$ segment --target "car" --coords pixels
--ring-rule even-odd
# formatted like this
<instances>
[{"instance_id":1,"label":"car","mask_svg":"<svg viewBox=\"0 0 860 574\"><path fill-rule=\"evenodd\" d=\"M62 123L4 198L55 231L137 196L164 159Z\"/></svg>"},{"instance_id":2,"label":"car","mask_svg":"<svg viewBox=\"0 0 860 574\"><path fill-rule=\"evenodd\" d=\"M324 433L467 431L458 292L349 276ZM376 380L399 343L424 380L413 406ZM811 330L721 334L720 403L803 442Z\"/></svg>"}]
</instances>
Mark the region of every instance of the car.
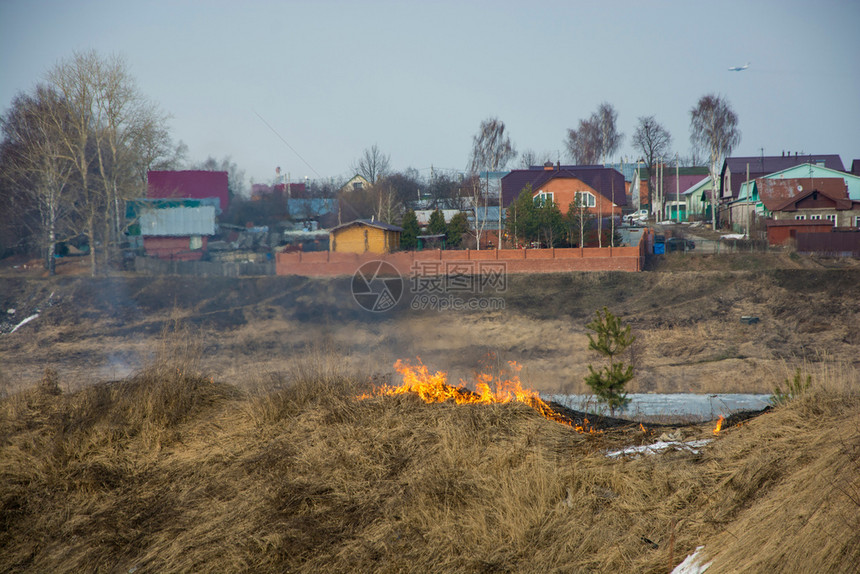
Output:
<instances>
[{"instance_id":1,"label":"car","mask_svg":"<svg viewBox=\"0 0 860 574\"><path fill-rule=\"evenodd\" d=\"M690 251L695 249L695 242L686 238L678 237L670 237L665 242L665 252L680 251Z\"/></svg>"}]
</instances>

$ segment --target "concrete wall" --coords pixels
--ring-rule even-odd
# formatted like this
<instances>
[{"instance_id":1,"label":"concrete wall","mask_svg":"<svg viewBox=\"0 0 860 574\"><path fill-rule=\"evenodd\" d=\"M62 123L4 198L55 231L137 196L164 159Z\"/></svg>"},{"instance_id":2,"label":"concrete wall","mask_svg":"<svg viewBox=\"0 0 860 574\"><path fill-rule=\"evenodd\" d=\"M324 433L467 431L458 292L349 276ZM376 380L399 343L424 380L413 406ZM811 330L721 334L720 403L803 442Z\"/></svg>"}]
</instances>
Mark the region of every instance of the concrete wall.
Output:
<instances>
[{"instance_id":1,"label":"concrete wall","mask_svg":"<svg viewBox=\"0 0 860 574\"><path fill-rule=\"evenodd\" d=\"M467 269L477 261L504 262L506 273L545 273L579 271L642 271L647 241L642 241L639 246L631 247L528 249L511 249L475 251L471 250L453 251L433 250L400 252L388 254L317 252L278 253L276 259L276 274L283 275L323 276L351 275L364 263L371 261L384 261L390 263L403 275L434 275L463 272L456 270L458 264Z\"/></svg>"}]
</instances>

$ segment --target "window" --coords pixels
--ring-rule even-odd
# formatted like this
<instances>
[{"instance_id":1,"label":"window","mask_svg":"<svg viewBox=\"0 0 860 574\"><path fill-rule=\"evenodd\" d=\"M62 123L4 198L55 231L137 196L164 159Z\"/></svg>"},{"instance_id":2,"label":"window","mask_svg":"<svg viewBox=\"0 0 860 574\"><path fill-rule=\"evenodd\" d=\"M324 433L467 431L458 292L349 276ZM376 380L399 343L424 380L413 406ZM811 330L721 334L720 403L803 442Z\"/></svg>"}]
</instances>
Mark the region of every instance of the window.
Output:
<instances>
[{"instance_id":1,"label":"window","mask_svg":"<svg viewBox=\"0 0 860 574\"><path fill-rule=\"evenodd\" d=\"M202 249L203 244L202 243L202 236L198 235L190 235L189 246L190 250Z\"/></svg>"},{"instance_id":2,"label":"window","mask_svg":"<svg viewBox=\"0 0 860 574\"><path fill-rule=\"evenodd\" d=\"M804 215L795 215L795 220L805 220L806 218L806 216Z\"/></svg>"},{"instance_id":3,"label":"window","mask_svg":"<svg viewBox=\"0 0 860 574\"><path fill-rule=\"evenodd\" d=\"M810 215L810 220L821 220L821 216L820 214Z\"/></svg>"},{"instance_id":4,"label":"window","mask_svg":"<svg viewBox=\"0 0 860 574\"><path fill-rule=\"evenodd\" d=\"M860 216L856 216L853 218L854 222L854 227L856 227L860 228Z\"/></svg>"},{"instance_id":5,"label":"window","mask_svg":"<svg viewBox=\"0 0 860 574\"><path fill-rule=\"evenodd\" d=\"M576 192L575 197L575 202L579 205L583 207L596 207L596 199L594 195L589 192Z\"/></svg>"},{"instance_id":6,"label":"window","mask_svg":"<svg viewBox=\"0 0 860 574\"><path fill-rule=\"evenodd\" d=\"M363 182L354 182L353 185L353 190L355 191L362 190L363 188Z\"/></svg>"},{"instance_id":7,"label":"window","mask_svg":"<svg viewBox=\"0 0 860 574\"><path fill-rule=\"evenodd\" d=\"M827 220L831 221L835 227L837 222L837 218L836 214L829 214L825 216Z\"/></svg>"},{"instance_id":8,"label":"window","mask_svg":"<svg viewBox=\"0 0 860 574\"><path fill-rule=\"evenodd\" d=\"M539 205L543 205L554 202L554 196L553 192L547 192L539 191L535 198L535 202Z\"/></svg>"}]
</instances>

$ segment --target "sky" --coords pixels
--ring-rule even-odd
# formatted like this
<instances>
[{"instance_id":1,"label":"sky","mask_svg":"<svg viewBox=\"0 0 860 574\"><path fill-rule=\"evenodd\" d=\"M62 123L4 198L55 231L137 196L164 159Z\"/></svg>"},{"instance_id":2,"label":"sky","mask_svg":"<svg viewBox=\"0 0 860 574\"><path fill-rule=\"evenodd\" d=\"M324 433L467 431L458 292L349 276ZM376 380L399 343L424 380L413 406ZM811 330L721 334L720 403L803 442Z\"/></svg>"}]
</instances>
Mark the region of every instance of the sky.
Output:
<instances>
[{"instance_id":1,"label":"sky","mask_svg":"<svg viewBox=\"0 0 860 574\"><path fill-rule=\"evenodd\" d=\"M519 1L389 1L137 0L0 0L0 110L6 111L17 93L32 91L52 67L81 51L124 57L140 91L170 115L171 137L188 145L190 162L230 157L251 182L271 182L278 166L294 180L350 177L362 152L375 144L390 158L392 168L459 172L467 167L473 138L482 120L498 116L519 151L530 149L565 163L565 134L606 100L615 107L624 140L616 158L634 162L638 155L631 142L639 117L652 115L671 133L673 153L689 156L689 113L701 96L713 93L726 98L738 115L742 139L732 155L780 155L783 151L840 155L847 169L860 155L860 4L851 0L774 0L705 2L695 0ZM743 72L729 72L728 67L750 64Z\"/></svg>"}]
</instances>

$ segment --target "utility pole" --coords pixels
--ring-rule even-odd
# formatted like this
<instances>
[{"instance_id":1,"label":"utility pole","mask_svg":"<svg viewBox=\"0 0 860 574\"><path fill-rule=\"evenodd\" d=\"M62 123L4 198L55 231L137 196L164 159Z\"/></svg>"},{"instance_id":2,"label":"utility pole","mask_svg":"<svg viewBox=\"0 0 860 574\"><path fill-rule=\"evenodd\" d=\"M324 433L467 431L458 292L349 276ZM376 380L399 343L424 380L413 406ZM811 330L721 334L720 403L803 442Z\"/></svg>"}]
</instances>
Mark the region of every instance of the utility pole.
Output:
<instances>
[{"instance_id":1,"label":"utility pole","mask_svg":"<svg viewBox=\"0 0 860 574\"><path fill-rule=\"evenodd\" d=\"M681 222L680 207L680 191L679 168L679 158L677 152L676 153L676 208L677 220L679 224Z\"/></svg>"}]
</instances>

